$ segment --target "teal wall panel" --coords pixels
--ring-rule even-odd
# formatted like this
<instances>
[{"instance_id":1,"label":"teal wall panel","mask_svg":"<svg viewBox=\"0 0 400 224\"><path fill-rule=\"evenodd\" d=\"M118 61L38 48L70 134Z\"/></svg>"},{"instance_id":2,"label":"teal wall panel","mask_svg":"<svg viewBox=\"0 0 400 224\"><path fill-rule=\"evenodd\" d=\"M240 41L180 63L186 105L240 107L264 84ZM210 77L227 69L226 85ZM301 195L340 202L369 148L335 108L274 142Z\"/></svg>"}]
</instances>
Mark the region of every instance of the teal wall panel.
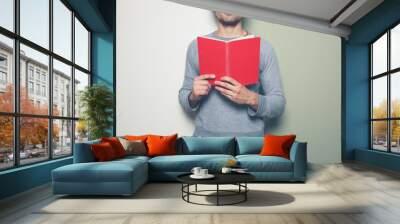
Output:
<instances>
[{"instance_id":1,"label":"teal wall panel","mask_svg":"<svg viewBox=\"0 0 400 224\"><path fill-rule=\"evenodd\" d=\"M370 98L369 93L369 77L370 73L369 68L369 45L375 38L400 21L400 0L386 0L357 22L351 27L352 31L348 41L344 43L343 49L345 57L344 62L345 67L343 77L345 81L342 94L346 95L343 104L345 117L344 122L345 130L343 146L342 150L343 160L355 160L393 170L399 170L400 164L399 156L391 154L376 152L369 149L370 134L369 115Z\"/></svg>"}]
</instances>

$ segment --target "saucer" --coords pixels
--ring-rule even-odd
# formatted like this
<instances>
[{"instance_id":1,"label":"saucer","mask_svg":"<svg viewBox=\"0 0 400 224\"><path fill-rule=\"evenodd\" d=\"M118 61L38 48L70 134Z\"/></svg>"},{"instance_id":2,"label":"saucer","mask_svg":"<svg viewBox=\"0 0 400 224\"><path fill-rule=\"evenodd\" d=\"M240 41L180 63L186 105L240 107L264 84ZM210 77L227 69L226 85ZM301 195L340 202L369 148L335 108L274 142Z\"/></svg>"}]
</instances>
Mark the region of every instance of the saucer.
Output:
<instances>
[{"instance_id":1,"label":"saucer","mask_svg":"<svg viewBox=\"0 0 400 224\"><path fill-rule=\"evenodd\" d=\"M215 177L215 176L211 174L203 175L196 175L192 174L191 176L190 174L190 178L197 179L210 179Z\"/></svg>"}]
</instances>

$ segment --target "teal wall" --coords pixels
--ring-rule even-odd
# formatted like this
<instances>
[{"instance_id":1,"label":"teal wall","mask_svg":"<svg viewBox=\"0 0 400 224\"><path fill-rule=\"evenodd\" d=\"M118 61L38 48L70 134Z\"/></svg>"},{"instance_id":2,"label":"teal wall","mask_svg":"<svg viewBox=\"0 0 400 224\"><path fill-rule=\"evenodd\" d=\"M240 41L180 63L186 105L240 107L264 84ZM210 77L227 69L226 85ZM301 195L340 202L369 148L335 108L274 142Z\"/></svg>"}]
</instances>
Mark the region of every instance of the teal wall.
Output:
<instances>
[{"instance_id":1,"label":"teal wall","mask_svg":"<svg viewBox=\"0 0 400 224\"><path fill-rule=\"evenodd\" d=\"M343 160L355 160L382 167L388 169L399 170L400 164L400 157L395 155L369 150L370 129L369 120L369 61L369 43L394 24L400 22L400 0L386 0L352 26L352 32L348 41L344 42L343 50L345 58L343 59L345 68L343 73L344 85L342 85L345 102L343 102L344 112L345 117L344 121L342 157Z\"/></svg>"},{"instance_id":2,"label":"teal wall","mask_svg":"<svg viewBox=\"0 0 400 224\"><path fill-rule=\"evenodd\" d=\"M66 0L80 16L92 31L92 36L91 40L92 46L92 50L91 55L92 59L91 69L93 73L92 80L93 83L102 83L106 85L115 92L115 87L114 83L115 77L115 47L115 0L90 0L86 1L78 0ZM47 183L51 181L51 171L56 168L62 166L72 163L72 157L55 160L0 172L0 199L22 192ZM115 114L114 116L114 126L109 128L111 133L115 132Z\"/></svg>"}]
</instances>

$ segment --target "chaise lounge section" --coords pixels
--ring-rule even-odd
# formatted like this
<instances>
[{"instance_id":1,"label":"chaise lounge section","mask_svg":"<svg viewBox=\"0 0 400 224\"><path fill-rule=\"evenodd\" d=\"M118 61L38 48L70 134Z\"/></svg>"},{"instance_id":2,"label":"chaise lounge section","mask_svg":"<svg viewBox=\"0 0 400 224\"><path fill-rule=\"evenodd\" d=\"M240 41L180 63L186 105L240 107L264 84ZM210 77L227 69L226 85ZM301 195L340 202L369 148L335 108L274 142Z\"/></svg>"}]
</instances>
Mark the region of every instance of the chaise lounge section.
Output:
<instances>
[{"instance_id":1,"label":"chaise lounge section","mask_svg":"<svg viewBox=\"0 0 400 224\"><path fill-rule=\"evenodd\" d=\"M176 177L181 174L190 172L192 168L198 166L206 168L213 172L217 172L231 160L236 160L241 167L246 169L256 177L256 181L265 182L274 182L278 181L291 182L304 182L306 178L307 162L306 143L296 142L291 146L290 159L273 156L259 156L260 151L263 146L264 137L180 137L177 142L176 147L177 155L159 156L151 158L146 156L128 156L121 159L105 162L97 162L91 150L91 145L100 142L96 141L75 144L74 163L69 165L58 168L52 171L53 183L53 194L80 195L132 195L142 186L149 181L155 182L168 181L176 181Z\"/></svg>"}]
</instances>

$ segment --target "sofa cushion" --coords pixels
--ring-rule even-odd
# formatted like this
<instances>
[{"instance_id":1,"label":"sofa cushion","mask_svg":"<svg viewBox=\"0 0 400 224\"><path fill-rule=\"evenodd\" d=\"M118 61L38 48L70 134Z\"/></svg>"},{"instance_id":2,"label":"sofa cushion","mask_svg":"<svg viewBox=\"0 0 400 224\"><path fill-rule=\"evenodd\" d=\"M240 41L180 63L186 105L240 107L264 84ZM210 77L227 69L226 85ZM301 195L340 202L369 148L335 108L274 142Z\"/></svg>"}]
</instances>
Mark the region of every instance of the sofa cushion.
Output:
<instances>
[{"instance_id":1,"label":"sofa cushion","mask_svg":"<svg viewBox=\"0 0 400 224\"><path fill-rule=\"evenodd\" d=\"M226 164L229 159L236 159L230 155L225 155L207 154L205 155L184 155L164 156L154 157L149 160L149 170L153 172L156 171L171 172L169 171L180 172L190 172L193 167L202 167L210 170L211 171L218 171Z\"/></svg>"},{"instance_id":2,"label":"sofa cushion","mask_svg":"<svg viewBox=\"0 0 400 224\"><path fill-rule=\"evenodd\" d=\"M107 142L103 142L98 144L93 144L91 145L91 149L96 159L96 161L100 161L101 162L113 160L118 158L115 151L110 143Z\"/></svg>"},{"instance_id":3,"label":"sofa cushion","mask_svg":"<svg viewBox=\"0 0 400 224\"><path fill-rule=\"evenodd\" d=\"M287 135L281 136L269 135L265 135L264 140L264 144L262 149L260 153L260 155L265 156L278 156L283 157L287 159L290 159L290 150L293 143L295 141L296 135Z\"/></svg>"},{"instance_id":4,"label":"sofa cushion","mask_svg":"<svg viewBox=\"0 0 400 224\"><path fill-rule=\"evenodd\" d=\"M239 155L235 157L238 161L241 168L247 168L249 172L292 172L293 170L293 165L292 161L289 160L281 157L273 156L248 155Z\"/></svg>"},{"instance_id":5,"label":"sofa cushion","mask_svg":"<svg viewBox=\"0 0 400 224\"><path fill-rule=\"evenodd\" d=\"M98 144L102 141L98 140L95 140L91 141L75 143L74 147L73 160L74 163L81 163L90 162L94 162L97 160L96 159L92 151L91 150L91 145L94 144Z\"/></svg>"},{"instance_id":6,"label":"sofa cushion","mask_svg":"<svg viewBox=\"0 0 400 224\"><path fill-rule=\"evenodd\" d=\"M52 173L53 177L53 181L60 182L131 182L134 173L142 173L141 175L147 175L147 164L144 160L138 159L120 159L122 160L117 160L105 162L100 162L80 163L72 164L57 168Z\"/></svg>"},{"instance_id":7,"label":"sofa cushion","mask_svg":"<svg viewBox=\"0 0 400 224\"><path fill-rule=\"evenodd\" d=\"M237 137L236 140L237 143L236 148L236 155L253 154L258 154L260 153L264 143L264 138L262 137Z\"/></svg>"},{"instance_id":8,"label":"sofa cushion","mask_svg":"<svg viewBox=\"0 0 400 224\"><path fill-rule=\"evenodd\" d=\"M175 155L176 153L176 143L178 135L174 134L169 136L151 135L148 136L146 141L148 149L148 156L154 157L156 156L171 155Z\"/></svg>"},{"instance_id":9,"label":"sofa cushion","mask_svg":"<svg viewBox=\"0 0 400 224\"><path fill-rule=\"evenodd\" d=\"M219 154L234 155L235 151L235 145L234 138L230 137L181 137L181 150L180 154L194 155L205 154Z\"/></svg>"}]
</instances>

